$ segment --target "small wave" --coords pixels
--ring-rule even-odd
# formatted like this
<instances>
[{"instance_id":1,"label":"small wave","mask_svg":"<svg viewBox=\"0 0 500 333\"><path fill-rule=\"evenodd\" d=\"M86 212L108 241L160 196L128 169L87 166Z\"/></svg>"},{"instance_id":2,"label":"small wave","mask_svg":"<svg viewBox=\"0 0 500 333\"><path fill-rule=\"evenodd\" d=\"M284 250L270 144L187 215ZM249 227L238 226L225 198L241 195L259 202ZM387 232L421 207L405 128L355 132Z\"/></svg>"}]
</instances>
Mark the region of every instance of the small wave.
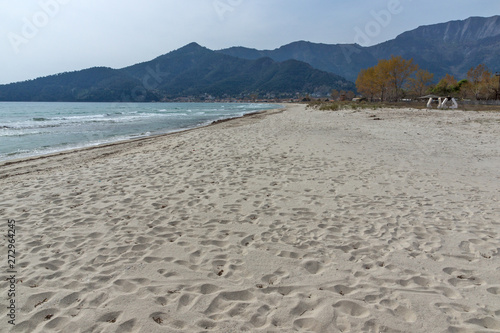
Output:
<instances>
[{"instance_id":1,"label":"small wave","mask_svg":"<svg viewBox=\"0 0 500 333\"><path fill-rule=\"evenodd\" d=\"M55 123L49 124L39 124L39 125L23 123L18 124L20 123L7 127L2 128L4 129L11 130L24 130L37 129L50 128L59 127L63 125L61 124L53 124Z\"/></svg>"},{"instance_id":2,"label":"small wave","mask_svg":"<svg viewBox=\"0 0 500 333\"><path fill-rule=\"evenodd\" d=\"M33 120L36 119L43 119L41 118L34 118L28 121L24 121L11 124L7 126L0 127L0 129L26 130L33 129L50 128L80 125L94 123L116 123L133 121L154 116L159 116L156 114L147 114L145 115L119 115L112 117L104 117L103 115L91 116L58 117L50 118L42 118L46 120Z\"/></svg>"},{"instance_id":3,"label":"small wave","mask_svg":"<svg viewBox=\"0 0 500 333\"><path fill-rule=\"evenodd\" d=\"M184 113L189 111L185 110L184 109L185 112L182 112L181 112L173 110L161 109L163 110L152 111L155 113L141 113L141 115L160 116L170 116L183 115L187 115L187 113Z\"/></svg>"},{"instance_id":4,"label":"small wave","mask_svg":"<svg viewBox=\"0 0 500 333\"><path fill-rule=\"evenodd\" d=\"M39 118L32 118L33 121L38 122L46 121L50 121L50 119L41 117Z\"/></svg>"},{"instance_id":5,"label":"small wave","mask_svg":"<svg viewBox=\"0 0 500 333\"><path fill-rule=\"evenodd\" d=\"M30 151L28 150L18 150L13 152L7 153L6 153L3 155L10 157L18 155L30 153Z\"/></svg>"},{"instance_id":6,"label":"small wave","mask_svg":"<svg viewBox=\"0 0 500 333\"><path fill-rule=\"evenodd\" d=\"M0 131L0 137L23 137L27 136L36 135L48 134L51 132L45 132L39 131L31 132L13 131L8 131L6 132Z\"/></svg>"},{"instance_id":7,"label":"small wave","mask_svg":"<svg viewBox=\"0 0 500 333\"><path fill-rule=\"evenodd\" d=\"M49 120L83 120L90 119L88 120L100 119L104 118L108 115L104 114L97 114L93 115L88 115L76 116L72 116L58 117L52 118Z\"/></svg>"}]
</instances>

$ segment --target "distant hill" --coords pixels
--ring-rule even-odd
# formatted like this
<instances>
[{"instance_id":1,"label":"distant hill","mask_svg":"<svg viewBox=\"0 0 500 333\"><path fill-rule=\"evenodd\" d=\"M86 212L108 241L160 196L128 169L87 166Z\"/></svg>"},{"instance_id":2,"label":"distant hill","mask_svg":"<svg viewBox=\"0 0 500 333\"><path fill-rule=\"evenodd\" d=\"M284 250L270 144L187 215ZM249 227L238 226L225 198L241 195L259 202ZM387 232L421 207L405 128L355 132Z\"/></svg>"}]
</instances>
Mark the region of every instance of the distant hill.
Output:
<instances>
[{"instance_id":1,"label":"distant hill","mask_svg":"<svg viewBox=\"0 0 500 333\"><path fill-rule=\"evenodd\" d=\"M353 83L340 76L315 69L311 65L292 59L281 62L264 57L260 57L256 59L247 59L239 58L212 51L195 43L191 44L150 61L122 69L126 73L137 79L142 79L144 74L160 68L160 74L157 82L157 89L163 91L170 97L196 95L207 93L218 96L227 95L233 96L241 94L257 93L262 94L277 94L275 95L302 93L312 93L316 90L324 88L328 90L335 89L349 90L354 89Z\"/></svg>"},{"instance_id":2,"label":"distant hill","mask_svg":"<svg viewBox=\"0 0 500 333\"><path fill-rule=\"evenodd\" d=\"M361 68L365 68L375 65L377 62L376 58L364 48L356 44L340 44L336 45L320 44L303 41L298 41L281 47L274 50L259 50L241 47L234 47L218 51L218 52L245 59L256 59L260 57L268 57L276 61L285 61L291 59L302 61L308 63L314 68L340 75L354 82Z\"/></svg>"},{"instance_id":3,"label":"distant hill","mask_svg":"<svg viewBox=\"0 0 500 333\"><path fill-rule=\"evenodd\" d=\"M473 17L465 20L425 26L403 33L394 39L371 47L362 47L356 44L339 44L333 45L312 43L303 41L291 43L274 50L258 50L241 47L234 47L218 51L222 53L246 59L254 59L265 56L277 61L283 61L289 59L294 59L306 62L315 68L340 75L354 82L360 70L373 66L381 59L386 59L393 55L400 55L407 59L412 58L420 67L428 70L435 74L437 79L448 73L454 75L458 78L464 78L469 69L483 63L495 71L500 69L500 15L487 18Z\"/></svg>"},{"instance_id":4,"label":"distant hill","mask_svg":"<svg viewBox=\"0 0 500 333\"><path fill-rule=\"evenodd\" d=\"M0 101L116 101L121 100L122 96L130 95L130 92L136 87L141 85L140 80L134 78L118 70L104 67L96 67L79 71L58 74L32 80L4 85L0 85ZM150 100L155 98L150 92L146 97Z\"/></svg>"},{"instance_id":5,"label":"distant hill","mask_svg":"<svg viewBox=\"0 0 500 333\"><path fill-rule=\"evenodd\" d=\"M243 59L212 51L195 43L191 43L182 48L159 57L153 60L121 69L99 67L68 73L64 73L28 81L4 85L0 85L0 101L159 101L191 96L197 98L207 95L218 97L242 97L254 94L262 96L293 97L296 93L305 94L321 93L328 94L332 89L343 90L355 90L354 84L340 76L313 68L311 65L293 59L281 62L277 62L269 58L261 58L253 60Z\"/></svg>"}]
</instances>

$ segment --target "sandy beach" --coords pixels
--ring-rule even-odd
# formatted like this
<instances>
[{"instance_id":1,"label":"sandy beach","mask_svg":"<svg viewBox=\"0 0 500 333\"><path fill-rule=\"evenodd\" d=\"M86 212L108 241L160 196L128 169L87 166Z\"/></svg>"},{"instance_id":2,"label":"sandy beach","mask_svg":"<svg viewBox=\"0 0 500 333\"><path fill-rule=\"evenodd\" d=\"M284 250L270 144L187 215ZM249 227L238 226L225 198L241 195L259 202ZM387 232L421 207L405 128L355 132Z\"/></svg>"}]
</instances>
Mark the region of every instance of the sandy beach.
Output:
<instances>
[{"instance_id":1,"label":"sandy beach","mask_svg":"<svg viewBox=\"0 0 500 333\"><path fill-rule=\"evenodd\" d=\"M15 220L15 326L9 324L9 281L1 279L0 332L427 332L500 332L500 113L401 109L320 111L292 104L284 109L265 112L189 131L46 157L0 164L1 214L4 236L7 232L7 220ZM2 237L2 273L8 280L7 253L8 237Z\"/></svg>"}]
</instances>

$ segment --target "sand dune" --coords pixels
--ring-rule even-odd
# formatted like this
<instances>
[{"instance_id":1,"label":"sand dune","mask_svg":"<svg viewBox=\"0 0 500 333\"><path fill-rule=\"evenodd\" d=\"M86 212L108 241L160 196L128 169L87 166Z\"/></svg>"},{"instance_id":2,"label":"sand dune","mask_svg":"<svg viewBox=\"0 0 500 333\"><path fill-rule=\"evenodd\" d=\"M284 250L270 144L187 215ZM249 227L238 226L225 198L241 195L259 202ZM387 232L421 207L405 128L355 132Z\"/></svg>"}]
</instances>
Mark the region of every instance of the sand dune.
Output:
<instances>
[{"instance_id":1,"label":"sand dune","mask_svg":"<svg viewBox=\"0 0 500 333\"><path fill-rule=\"evenodd\" d=\"M0 332L407 332L500 332L500 209L498 189L500 184L500 113L398 110L322 112L299 105L172 135L0 165L1 198L0 209L2 219L16 219L17 269L16 326L7 324L6 281L0 282L2 293Z\"/></svg>"}]
</instances>

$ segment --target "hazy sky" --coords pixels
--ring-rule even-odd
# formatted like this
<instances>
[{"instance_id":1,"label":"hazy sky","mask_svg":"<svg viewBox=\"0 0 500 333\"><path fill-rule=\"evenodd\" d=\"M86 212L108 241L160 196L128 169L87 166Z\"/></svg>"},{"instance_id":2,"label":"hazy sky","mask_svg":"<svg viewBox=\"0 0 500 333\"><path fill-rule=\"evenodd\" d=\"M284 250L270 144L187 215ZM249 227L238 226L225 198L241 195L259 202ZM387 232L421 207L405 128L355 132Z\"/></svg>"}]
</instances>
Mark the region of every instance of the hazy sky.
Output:
<instances>
[{"instance_id":1,"label":"hazy sky","mask_svg":"<svg viewBox=\"0 0 500 333\"><path fill-rule=\"evenodd\" d=\"M491 16L500 14L500 0L257 0L39 0L0 0L0 84L23 80L96 66L119 68L149 60L192 42L196 42L211 49L218 49L234 46L243 46L261 49L272 49L299 40L331 44L356 42L364 46L376 44L394 38L401 33L419 26L463 19L473 16Z\"/></svg>"}]
</instances>

